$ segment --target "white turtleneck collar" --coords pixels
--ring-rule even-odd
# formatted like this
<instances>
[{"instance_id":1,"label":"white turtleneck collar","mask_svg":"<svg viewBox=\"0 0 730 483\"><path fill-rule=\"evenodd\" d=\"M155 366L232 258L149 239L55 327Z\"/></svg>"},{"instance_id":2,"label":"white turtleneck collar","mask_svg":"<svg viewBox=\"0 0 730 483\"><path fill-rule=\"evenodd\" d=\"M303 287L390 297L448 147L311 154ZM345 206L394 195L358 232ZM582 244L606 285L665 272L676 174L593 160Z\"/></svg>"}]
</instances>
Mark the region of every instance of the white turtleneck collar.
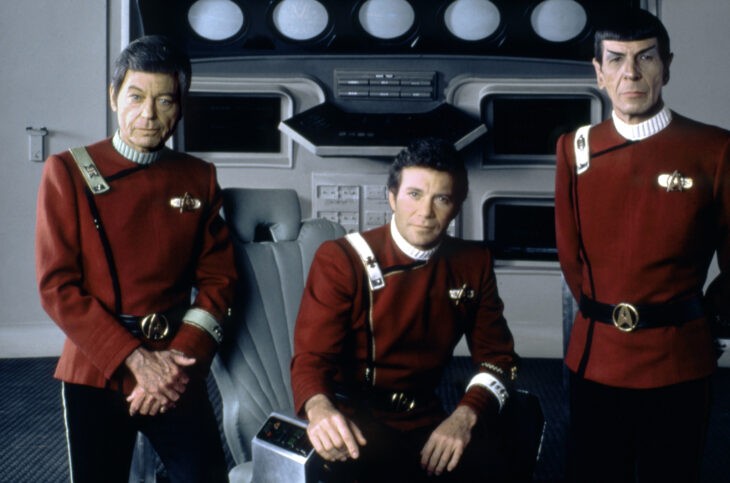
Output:
<instances>
[{"instance_id":1,"label":"white turtleneck collar","mask_svg":"<svg viewBox=\"0 0 730 483\"><path fill-rule=\"evenodd\" d=\"M123 141L120 136L118 129L113 136L112 143L117 152L125 158L135 163L142 165L148 165L158 160L162 155L165 149L164 147L155 151L147 152L141 152L136 150Z\"/></svg>"},{"instance_id":2,"label":"white turtleneck collar","mask_svg":"<svg viewBox=\"0 0 730 483\"><path fill-rule=\"evenodd\" d=\"M612 110L612 117L614 125L616 129L622 137L632 141L637 141L645 139L659 132L668 126L672 119L672 115L670 109L664 105L661 111L651 118L638 124L629 124L618 118L616 112Z\"/></svg>"},{"instance_id":3,"label":"white turtleneck collar","mask_svg":"<svg viewBox=\"0 0 730 483\"><path fill-rule=\"evenodd\" d=\"M414 260L425 261L429 260L429 259L438 248L440 244L433 248L426 250L422 250L410 244L400 233L397 228L395 221L395 216L391 217L390 229L392 238L399 249L406 255Z\"/></svg>"}]
</instances>

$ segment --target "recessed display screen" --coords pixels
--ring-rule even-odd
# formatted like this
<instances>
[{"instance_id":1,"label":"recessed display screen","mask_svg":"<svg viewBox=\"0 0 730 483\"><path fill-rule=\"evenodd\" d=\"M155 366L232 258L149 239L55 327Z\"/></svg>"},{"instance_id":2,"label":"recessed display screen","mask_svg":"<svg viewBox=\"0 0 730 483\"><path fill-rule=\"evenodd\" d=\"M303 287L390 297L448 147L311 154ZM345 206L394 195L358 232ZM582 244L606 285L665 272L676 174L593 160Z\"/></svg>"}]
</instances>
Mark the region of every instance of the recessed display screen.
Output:
<instances>
[{"instance_id":1,"label":"recessed display screen","mask_svg":"<svg viewBox=\"0 0 730 483\"><path fill-rule=\"evenodd\" d=\"M282 149L281 133L278 128L281 117L281 96L251 95L199 94L191 93L184 104L183 131L183 145L186 152L279 153Z\"/></svg>"},{"instance_id":2,"label":"recessed display screen","mask_svg":"<svg viewBox=\"0 0 730 483\"><path fill-rule=\"evenodd\" d=\"M585 9L577 2L573 0L545 0L536 6L531 15L531 23L535 33L545 40L552 42L564 42L575 38L583 31L587 22L587 15Z\"/></svg>"},{"instance_id":3,"label":"recessed display screen","mask_svg":"<svg viewBox=\"0 0 730 483\"><path fill-rule=\"evenodd\" d=\"M277 30L290 39L303 41L311 39L321 34L325 29L329 22L329 14L326 7L316 0L283 0L275 6L272 15L273 23Z\"/></svg>"},{"instance_id":4,"label":"recessed display screen","mask_svg":"<svg viewBox=\"0 0 730 483\"><path fill-rule=\"evenodd\" d=\"M591 123L592 103L594 99L588 96L561 96L543 95L539 96L521 95L503 95L486 96L482 102L482 113L487 129L485 157L487 162L499 160L531 161L541 159L552 160L558 139L561 134L572 131L583 125Z\"/></svg>"},{"instance_id":5,"label":"recessed display screen","mask_svg":"<svg viewBox=\"0 0 730 483\"><path fill-rule=\"evenodd\" d=\"M284 449L298 454L302 456L307 456L313 448L308 438L305 427L296 425L276 417L272 416L266 422L257 435L257 438Z\"/></svg>"},{"instance_id":6,"label":"recessed display screen","mask_svg":"<svg viewBox=\"0 0 730 483\"><path fill-rule=\"evenodd\" d=\"M444 13L444 22L449 31L458 38L469 41L477 41L488 37L494 33L498 28L501 22L501 14L498 7L488 0L455 0L446 9Z\"/></svg>"},{"instance_id":7,"label":"recessed display screen","mask_svg":"<svg viewBox=\"0 0 730 483\"><path fill-rule=\"evenodd\" d=\"M514 198L499 198L490 200L485 203L483 212L485 232L484 239L492 250L495 259L502 260L557 261L557 255L554 218L554 207L552 201Z\"/></svg>"}]
</instances>

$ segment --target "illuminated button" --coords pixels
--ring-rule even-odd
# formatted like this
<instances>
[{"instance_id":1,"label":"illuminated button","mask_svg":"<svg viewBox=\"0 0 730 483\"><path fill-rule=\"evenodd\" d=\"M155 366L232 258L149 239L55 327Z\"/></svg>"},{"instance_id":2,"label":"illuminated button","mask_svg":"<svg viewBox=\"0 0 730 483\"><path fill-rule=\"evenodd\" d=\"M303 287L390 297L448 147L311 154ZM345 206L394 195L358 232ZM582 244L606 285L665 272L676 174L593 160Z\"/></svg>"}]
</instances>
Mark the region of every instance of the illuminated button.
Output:
<instances>
[{"instance_id":1,"label":"illuminated button","mask_svg":"<svg viewBox=\"0 0 730 483\"><path fill-rule=\"evenodd\" d=\"M407 78L403 78L405 79L401 79L401 85L406 86L418 86L423 87L432 85L432 81L429 79Z\"/></svg>"},{"instance_id":2,"label":"illuminated button","mask_svg":"<svg viewBox=\"0 0 730 483\"><path fill-rule=\"evenodd\" d=\"M349 78L347 79L338 79L338 85L344 85L355 86L362 85L366 86L370 83L369 79L365 78L359 78L357 79L353 78Z\"/></svg>"},{"instance_id":3,"label":"illuminated button","mask_svg":"<svg viewBox=\"0 0 730 483\"><path fill-rule=\"evenodd\" d=\"M293 40L303 41L312 39L323 33L329 22L329 14L325 6L317 0L284 0L277 4L272 13L272 19L275 27L281 34Z\"/></svg>"},{"instance_id":4,"label":"illuminated button","mask_svg":"<svg viewBox=\"0 0 730 483\"><path fill-rule=\"evenodd\" d=\"M428 99L433 98L433 92L431 89L413 88L402 88L400 94L401 97L406 98L426 98Z\"/></svg>"},{"instance_id":5,"label":"illuminated button","mask_svg":"<svg viewBox=\"0 0 730 483\"><path fill-rule=\"evenodd\" d=\"M369 91L367 88L363 89L349 89L338 89L338 96L343 97L368 97Z\"/></svg>"},{"instance_id":6,"label":"illuminated button","mask_svg":"<svg viewBox=\"0 0 730 483\"><path fill-rule=\"evenodd\" d=\"M564 42L575 38L582 32L586 25L587 21L587 15L585 10L580 4L573 0L545 0L534 8L531 15L531 21L532 27L536 34L545 40L552 42Z\"/></svg>"},{"instance_id":7,"label":"illuminated button","mask_svg":"<svg viewBox=\"0 0 730 483\"><path fill-rule=\"evenodd\" d=\"M415 20L415 13L413 8L407 0L366 0L362 5L359 10L358 18L361 25L366 32L374 37L381 39L392 39L400 37L407 33L413 27Z\"/></svg>"},{"instance_id":8,"label":"illuminated button","mask_svg":"<svg viewBox=\"0 0 730 483\"><path fill-rule=\"evenodd\" d=\"M485 39L495 33L499 27L501 20L500 10L490 0L456 0L447 7L444 13L444 22L449 31L457 38L468 41L476 41Z\"/></svg>"},{"instance_id":9,"label":"illuminated button","mask_svg":"<svg viewBox=\"0 0 730 483\"><path fill-rule=\"evenodd\" d=\"M389 98L396 97L400 97L400 90L397 88L389 88L371 88L370 93L371 97Z\"/></svg>"},{"instance_id":10,"label":"illuminated button","mask_svg":"<svg viewBox=\"0 0 730 483\"><path fill-rule=\"evenodd\" d=\"M370 85L381 86L395 86L400 85L400 81L395 79L388 79L382 78L384 79L374 79L370 81Z\"/></svg>"},{"instance_id":11,"label":"illuminated button","mask_svg":"<svg viewBox=\"0 0 730 483\"><path fill-rule=\"evenodd\" d=\"M232 37L240 31L244 25L244 15L241 9L237 4L230 0L199 0L192 4L188 11L188 23L195 33L206 39L216 41L224 40Z\"/></svg>"}]
</instances>

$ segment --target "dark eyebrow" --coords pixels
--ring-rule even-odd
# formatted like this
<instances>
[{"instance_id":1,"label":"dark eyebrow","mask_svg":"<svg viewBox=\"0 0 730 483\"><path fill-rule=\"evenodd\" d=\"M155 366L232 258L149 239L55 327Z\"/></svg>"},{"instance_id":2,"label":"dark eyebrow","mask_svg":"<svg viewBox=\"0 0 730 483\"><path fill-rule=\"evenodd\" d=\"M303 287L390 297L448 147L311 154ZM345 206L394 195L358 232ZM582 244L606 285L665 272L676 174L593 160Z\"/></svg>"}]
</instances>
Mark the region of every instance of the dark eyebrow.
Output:
<instances>
[{"instance_id":1,"label":"dark eyebrow","mask_svg":"<svg viewBox=\"0 0 730 483\"><path fill-rule=\"evenodd\" d=\"M645 53L651 50L657 50L658 48L657 44L654 44L636 53L637 56ZM624 52L618 52L607 49L605 53L610 54L617 56L624 56L627 54Z\"/></svg>"}]
</instances>

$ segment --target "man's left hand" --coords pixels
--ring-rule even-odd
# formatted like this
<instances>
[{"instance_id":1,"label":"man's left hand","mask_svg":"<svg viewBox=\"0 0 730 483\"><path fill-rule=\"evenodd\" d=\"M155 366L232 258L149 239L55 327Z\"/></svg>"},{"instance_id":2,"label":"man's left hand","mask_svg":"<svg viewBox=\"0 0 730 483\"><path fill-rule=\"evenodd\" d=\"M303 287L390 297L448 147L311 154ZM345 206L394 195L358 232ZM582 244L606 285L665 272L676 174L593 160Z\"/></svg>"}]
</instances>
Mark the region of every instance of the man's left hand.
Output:
<instances>
[{"instance_id":1,"label":"man's left hand","mask_svg":"<svg viewBox=\"0 0 730 483\"><path fill-rule=\"evenodd\" d=\"M466 406L459 406L453 413L436 428L429 438L421 452L421 466L431 475L440 475L444 470L451 471L457 466L466 447L471 439L471 430L477 421L477 416L473 409Z\"/></svg>"},{"instance_id":2,"label":"man's left hand","mask_svg":"<svg viewBox=\"0 0 730 483\"><path fill-rule=\"evenodd\" d=\"M125 360L137 383L131 394L126 398L129 405L129 415L137 414L154 416L174 407L176 403L186 389L189 378L184 369L194 364L197 360L186 356L181 352L168 350L152 351L139 347Z\"/></svg>"}]
</instances>

